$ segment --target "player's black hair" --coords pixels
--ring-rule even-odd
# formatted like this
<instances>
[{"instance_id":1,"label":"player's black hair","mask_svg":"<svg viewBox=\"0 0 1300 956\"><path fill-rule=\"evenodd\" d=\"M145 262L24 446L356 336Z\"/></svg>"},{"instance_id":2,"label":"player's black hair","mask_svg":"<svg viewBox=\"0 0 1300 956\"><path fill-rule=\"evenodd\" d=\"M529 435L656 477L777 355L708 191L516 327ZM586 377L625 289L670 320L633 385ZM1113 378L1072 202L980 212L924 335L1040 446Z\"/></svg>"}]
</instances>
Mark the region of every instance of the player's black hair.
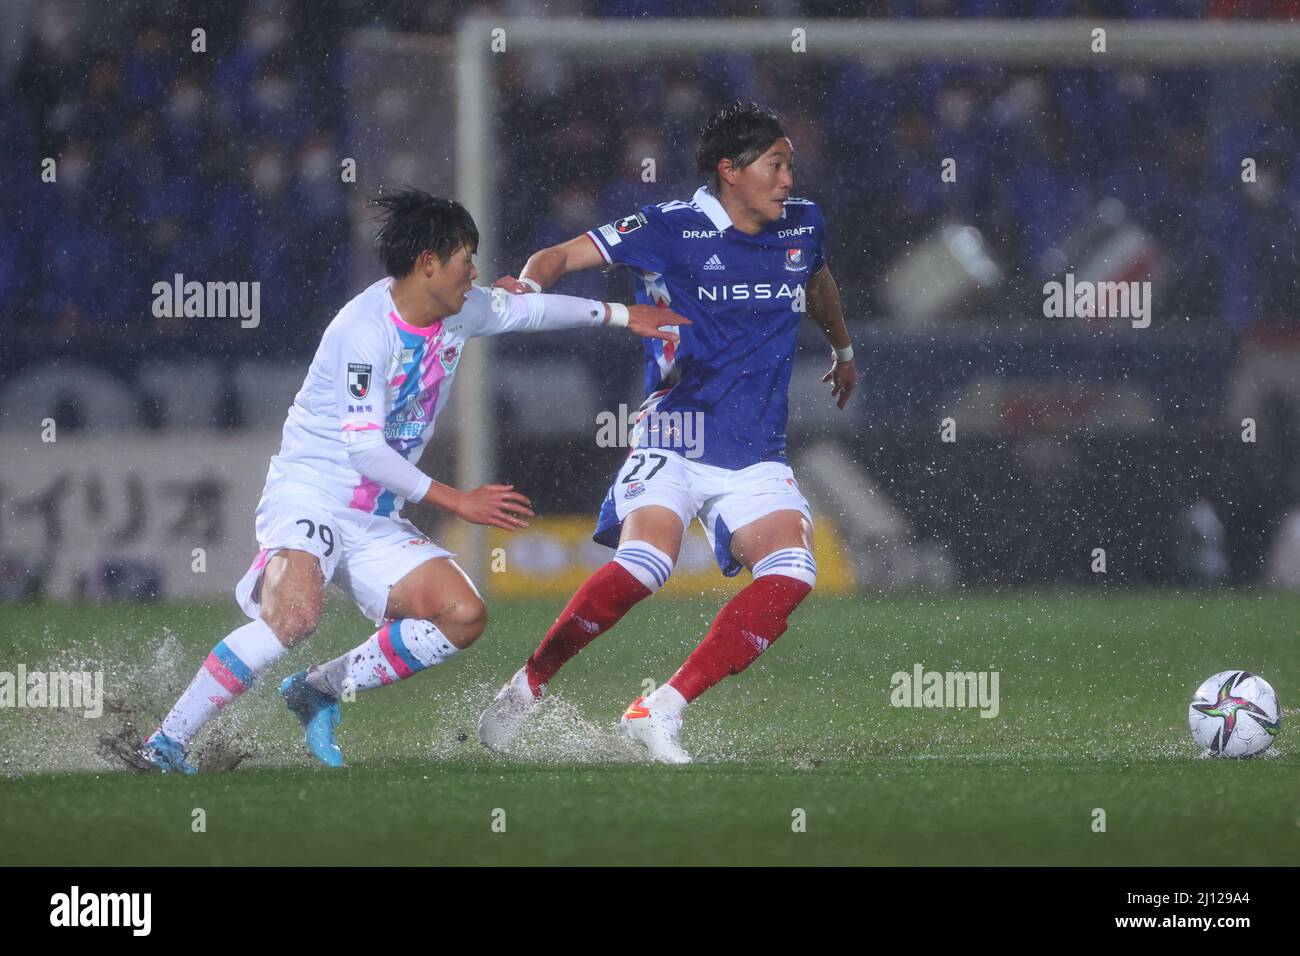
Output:
<instances>
[{"instance_id":1,"label":"player's black hair","mask_svg":"<svg viewBox=\"0 0 1300 956\"><path fill-rule=\"evenodd\" d=\"M716 196L721 188L716 166L722 158L728 158L739 168L744 168L757 160L770 149L773 143L786 135L777 114L752 102L733 101L717 109L701 126L696 154L696 160L699 171L708 177L709 187Z\"/></svg>"},{"instance_id":2,"label":"player's black hair","mask_svg":"<svg viewBox=\"0 0 1300 956\"><path fill-rule=\"evenodd\" d=\"M419 256L425 251L432 251L444 265L453 253L467 244L472 252L477 252L479 234L473 218L463 206L452 200L437 198L417 189L408 188L375 196L370 202L380 209L377 219L379 226L374 236L377 251L388 274L400 279L412 271Z\"/></svg>"}]
</instances>

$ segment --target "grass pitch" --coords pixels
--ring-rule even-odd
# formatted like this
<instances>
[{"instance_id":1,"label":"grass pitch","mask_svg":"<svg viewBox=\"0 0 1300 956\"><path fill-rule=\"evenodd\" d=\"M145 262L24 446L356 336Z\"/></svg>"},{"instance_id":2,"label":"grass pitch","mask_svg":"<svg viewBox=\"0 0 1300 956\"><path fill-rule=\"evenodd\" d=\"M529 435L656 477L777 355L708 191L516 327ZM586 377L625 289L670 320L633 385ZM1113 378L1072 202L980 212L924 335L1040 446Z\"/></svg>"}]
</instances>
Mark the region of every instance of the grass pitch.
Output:
<instances>
[{"instance_id":1,"label":"grass pitch","mask_svg":"<svg viewBox=\"0 0 1300 956\"><path fill-rule=\"evenodd\" d=\"M562 602L494 602L485 638L454 662L345 704L338 738L351 766L339 772L316 766L302 746L299 726L274 693L281 676L357 644L370 629L350 605L332 605L318 633L276 665L197 742L200 753L218 737L256 752L235 770L189 778L122 772L96 753L96 738L122 724L123 712L90 719L64 711L0 709L0 863L11 864L1062 864L1293 865L1300 856L1300 761L1293 722L1300 696L1299 597L1263 591L1200 593L1035 593L811 599L796 614L791 629L745 674L725 681L689 709L682 740L698 761L684 768L647 765L614 733L617 717L646 681L666 680L705 631L722 598L650 599L570 663L551 687L555 696L509 758L489 755L476 744L476 715L538 641ZM151 606L0 605L0 670L103 670L107 698L124 701L142 730L151 730L217 639L243 620L229 603ZM1230 666L1262 673L1277 689L1287 717L1272 756L1245 762L1199 759L1185 720L1190 694L1203 679ZM998 715L983 719L976 710L890 707L890 677L919 663L928 671L998 671ZM1094 832L1097 808L1105 811L1105 832Z\"/></svg>"}]
</instances>

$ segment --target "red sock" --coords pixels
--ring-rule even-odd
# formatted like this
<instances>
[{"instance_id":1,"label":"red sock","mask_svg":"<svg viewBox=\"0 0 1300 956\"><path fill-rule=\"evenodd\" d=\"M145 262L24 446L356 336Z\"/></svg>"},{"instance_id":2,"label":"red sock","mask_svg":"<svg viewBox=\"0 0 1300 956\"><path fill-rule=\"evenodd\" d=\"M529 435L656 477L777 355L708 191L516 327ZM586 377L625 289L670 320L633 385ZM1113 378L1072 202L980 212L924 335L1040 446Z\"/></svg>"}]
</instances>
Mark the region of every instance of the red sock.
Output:
<instances>
[{"instance_id":1,"label":"red sock","mask_svg":"<svg viewBox=\"0 0 1300 956\"><path fill-rule=\"evenodd\" d=\"M715 618L708 634L669 682L689 703L726 676L740 673L762 654L787 628L787 618L812 589L805 582L782 575L773 574L759 577L729 601Z\"/></svg>"},{"instance_id":2,"label":"red sock","mask_svg":"<svg viewBox=\"0 0 1300 956\"><path fill-rule=\"evenodd\" d=\"M652 593L621 565L611 561L596 571L573 596L526 664L528 680L535 693L540 685L547 683L562 666L598 635L613 626L637 603Z\"/></svg>"}]
</instances>

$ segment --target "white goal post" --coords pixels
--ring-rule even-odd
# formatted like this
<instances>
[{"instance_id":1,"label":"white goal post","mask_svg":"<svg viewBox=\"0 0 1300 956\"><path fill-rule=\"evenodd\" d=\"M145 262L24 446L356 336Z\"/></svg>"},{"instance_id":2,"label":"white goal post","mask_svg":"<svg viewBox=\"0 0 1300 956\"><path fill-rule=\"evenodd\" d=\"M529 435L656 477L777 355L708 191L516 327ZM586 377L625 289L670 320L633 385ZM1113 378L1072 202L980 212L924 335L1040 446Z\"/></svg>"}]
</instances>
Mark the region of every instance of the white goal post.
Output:
<instances>
[{"instance_id":1,"label":"white goal post","mask_svg":"<svg viewBox=\"0 0 1300 956\"><path fill-rule=\"evenodd\" d=\"M484 283L522 263L498 263L494 239L498 196L494 195L492 120L498 103L492 58L521 52L580 53L585 61L718 52L793 52L796 39L802 36L803 56L855 56L875 68L916 61L948 61L955 64L992 63L1026 66L1147 66L1162 67L1300 61L1300 23L1277 21L1179 20L862 20L778 19L764 20L684 19L651 20L575 18L536 19L473 17L461 22L456 35L456 194L482 227L477 264ZM462 489L492 481L496 441L490 389L491 339L484 338L463 355L457 401L457 481ZM468 574L486 585L486 529L461 525L457 549ZM1105 52L1094 52L1095 30L1104 30Z\"/></svg>"}]
</instances>

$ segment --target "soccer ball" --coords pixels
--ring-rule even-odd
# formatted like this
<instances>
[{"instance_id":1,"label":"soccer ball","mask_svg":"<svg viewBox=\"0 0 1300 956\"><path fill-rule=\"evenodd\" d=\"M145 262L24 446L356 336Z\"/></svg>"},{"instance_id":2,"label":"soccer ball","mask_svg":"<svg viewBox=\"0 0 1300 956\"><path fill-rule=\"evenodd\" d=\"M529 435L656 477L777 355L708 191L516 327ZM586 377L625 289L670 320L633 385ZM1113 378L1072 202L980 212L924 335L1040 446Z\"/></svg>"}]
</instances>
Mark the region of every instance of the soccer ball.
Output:
<instances>
[{"instance_id":1,"label":"soccer ball","mask_svg":"<svg viewBox=\"0 0 1300 956\"><path fill-rule=\"evenodd\" d=\"M1225 670L1207 679L1196 691L1189 707L1189 723L1193 737L1209 756L1240 758L1256 756L1269 748L1281 728L1281 710L1275 690L1260 676L1241 670Z\"/></svg>"}]
</instances>

